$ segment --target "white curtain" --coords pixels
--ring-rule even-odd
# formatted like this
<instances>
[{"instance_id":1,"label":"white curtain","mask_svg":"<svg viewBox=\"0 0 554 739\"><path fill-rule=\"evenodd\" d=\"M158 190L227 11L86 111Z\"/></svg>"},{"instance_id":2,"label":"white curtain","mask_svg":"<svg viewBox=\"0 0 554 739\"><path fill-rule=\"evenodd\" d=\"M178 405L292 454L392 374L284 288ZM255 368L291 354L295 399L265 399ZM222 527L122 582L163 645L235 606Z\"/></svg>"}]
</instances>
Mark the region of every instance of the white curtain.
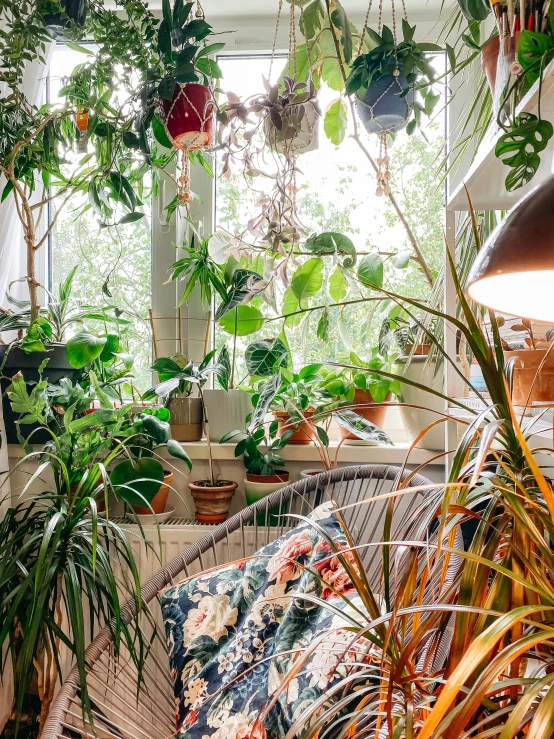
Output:
<instances>
[{"instance_id":1,"label":"white curtain","mask_svg":"<svg viewBox=\"0 0 554 739\"><path fill-rule=\"evenodd\" d=\"M13 195L0 204L0 305L5 305L5 293L10 282L26 274L26 256L22 234L22 229L14 206ZM42 105L47 71L47 66L36 62L26 64L22 88L23 93L32 104ZM6 444L2 408L0 402L0 432L2 436L2 443L0 447L0 518L2 518L10 504L10 482L5 480L5 472L8 468L8 449ZM0 679L0 733L9 717L13 694L11 665L9 658L4 664L3 674ZM53 42L48 48L45 57L48 64L54 47ZM4 188L7 181L0 175L0 193ZM4 82L0 87L0 96L6 96L6 88ZM18 288L20 292L18 297L23 297L24 284L19 283Z\"/></svg>"}]
</instances>

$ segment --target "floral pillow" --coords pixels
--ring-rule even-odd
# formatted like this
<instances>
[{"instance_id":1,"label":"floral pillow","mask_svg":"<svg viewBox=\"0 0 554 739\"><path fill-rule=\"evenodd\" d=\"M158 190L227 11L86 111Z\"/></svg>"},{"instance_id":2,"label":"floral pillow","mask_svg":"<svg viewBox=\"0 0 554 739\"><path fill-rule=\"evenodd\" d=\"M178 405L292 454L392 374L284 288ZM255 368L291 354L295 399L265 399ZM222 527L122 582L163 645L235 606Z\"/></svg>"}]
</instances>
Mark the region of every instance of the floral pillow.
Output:
<instances>
[{"instance_id":1,"label":"floral pillow","mask_svg":"<svg viewBox=\"0 0 554 739\"><path fill-rule=\"evenodd\" d=\"M314 509L308 519L276 541L259 550L253 557L226 565L172 587L163 593L161 602L169 648L170 664L175 685L177 731L180 739L282 739L304 710L347 674L348 663L369 662L373 656L368 642L346 629L354 618L359 621L363 607L348 574L329 545L329 539L340 548L348 548L347 539L331 502ZM316 645L307 659L288 681L286 688L278 690L286 676L310 646ZM353 565L354 559L349 551L344 555ZM304 725L298 736L308 730L309 725Z\"/></svg>"}]
</instances>

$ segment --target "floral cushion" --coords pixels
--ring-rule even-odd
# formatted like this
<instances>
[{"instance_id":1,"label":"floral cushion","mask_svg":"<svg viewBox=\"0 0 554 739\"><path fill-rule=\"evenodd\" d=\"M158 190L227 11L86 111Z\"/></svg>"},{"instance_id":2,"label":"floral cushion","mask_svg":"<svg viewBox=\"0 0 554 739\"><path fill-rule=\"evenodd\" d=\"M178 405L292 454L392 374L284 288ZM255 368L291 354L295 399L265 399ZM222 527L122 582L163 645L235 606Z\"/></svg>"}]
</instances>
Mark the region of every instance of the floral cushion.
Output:
<instances>
[{"instance_id":1,"label":"floral cushion","mask_svg":"<svg viewBox=\"0 0 554 739\"><path fill-rule=\"evenodd\" d=\"M346 630L348 613L359 621L363 607L349 576L329 545L328 536L340 549L348 546L346 537L332 503L326 503L313 511L308 519L276 541L262 548L252 557L217 568L166 590L162 596L162 608L168 642L171 668L175 686L177 728L180 739L281 739L307 707L346 675L349 662L369 661L371 654L367 641ZM285 677L310 644L317 646L284 690L278 690ZM343 556L353 563L353 555L347 551ZM298 736L310 727L306 724Z\"/></svg>"}]
</instances>

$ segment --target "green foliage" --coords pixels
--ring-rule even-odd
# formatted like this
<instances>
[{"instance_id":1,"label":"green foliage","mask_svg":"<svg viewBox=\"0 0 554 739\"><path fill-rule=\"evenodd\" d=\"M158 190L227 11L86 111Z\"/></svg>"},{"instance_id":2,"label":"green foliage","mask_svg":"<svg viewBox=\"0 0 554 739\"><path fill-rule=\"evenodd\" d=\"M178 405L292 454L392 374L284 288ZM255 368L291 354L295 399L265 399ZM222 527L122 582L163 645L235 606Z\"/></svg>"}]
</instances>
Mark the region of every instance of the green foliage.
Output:
<instances>
[{"instance_id":1,"label":"green foliage","mask_svg":"<svg viewBox=\"0 0 554 739\"><path fill-rule=\"evenodd\" d=\"M152 400L159 396L167 406L171 397L187 397L195 386L201 390L212 375L219 377L226 378L228 373L228 367L221 361L214 364L210 364L215 354L215 350L211 350L199 365L195 365L192 361L188 361L184 355L177 354L166 358L158 358L152 366L152 370L156 371L161 382L146 391L143 395L143 400Z\"/></svg>"},{"instance_id":2,"label":"green foliage","mask_svg":"<svg viewBox=\"0 0 554 739\"><path fill-rule=\"evenodd\" d=\"M237 443L234 453L235 457L242 456L246 471L251 474L263 476L270 476L285 472L284 468L284 461L278 452L284 448L294 430L287 430L279 437L277 436L278 422L274 421L266 428L259 426L249 432ZM231 440L237 435L244 433L239 431L232 431L224 436L219 443L225 443Z\"/></svg>"},{"instance_id":3,"label":"green foliage","mask_svg":"<svg viewBox=\"0 0 554 739\"><path fill-rule=\"evenodd\" d=\"M289 358L288 353L288 349L279 337L272 339L260 340L252 343L246 348L245 357L246 366L251 376L266 376L274 373L276 369L283 366L287 366Z\"/></svg>"},{"instance_id":4,"label":"green foliage","mask_svg":"<svg viewBox=\"0 0 554 739\"><path fill-rule=\"evenodd\" d=\"M348 116L346 105L342 99L338 98L329 105L324 114L324 130L326 135L332 143L338 146L342 143L345 137L347 128Z\"/></svg>"},{"instance_id":5,"label":"green foliage","mask_svg":"<svg viewBox=\"0 0 554 739\"><path fill-rule=\"evenodd\" d=\"M220 319L218 323L221 329L229 334L239 336L247 336L257 332L261 329L264 323L264 318L261 312L258 308L248 305L238 305L237 307L228 312Z\"/></svg>"},{"instance_id":6,"label":"green foliage","mask_svg":"<svg viewBox=\"0 0 554 739\"><path fill-rule=\"evenodd\" d=\"M367 287L376 287L378 288L383 286L384 271L383 268L383 261L381 257L378 253L370 253L361 260L358 266L357 274L358 278L363 285Z\"/></svg>"},{"instance_id":7,"label":"green foliage","mask_svg":"<svg viewBox=\"0 0 554 739\"><path fill-rule=\"evenodd\" d=\"M486 19L491 11L491 7L487 0L457 0L459 6L463 14L467 21L482 21Z\"/></svg>"},{"instance_id":8,"label":"green foliage","mask_svg":"<svg viewBox=\"0 0 554 739\"><path fill-rule=\"evenodd\" d=\"M213 296L217 293L224 301L227 296L225 287L223 269L211 258L208 239L202 239L197 247L193 235L190 247L182 246L185 256L173 263L170 269L172 270L171 279L183 281L185 285L181 299L180 304L186 303L197 285L199 286L202 305L206 311L211 307Z\"/></svg>"},{"instance_id":9,"label":"green foliage","mask_svg":"<svg viewBox=\"0 0 554 739\"><path fill-rule=\"evenodd\" d=\"M554 127L550 121L542 120L533 114L522 112L514 121L509 130L498 139L495 149L495 154L505 164L512 169L505 179L506 190L512 191L528 183L535 175L540 165L540 158L539 153L545 149L554 133Z\"/></svg>"}]
</instances>

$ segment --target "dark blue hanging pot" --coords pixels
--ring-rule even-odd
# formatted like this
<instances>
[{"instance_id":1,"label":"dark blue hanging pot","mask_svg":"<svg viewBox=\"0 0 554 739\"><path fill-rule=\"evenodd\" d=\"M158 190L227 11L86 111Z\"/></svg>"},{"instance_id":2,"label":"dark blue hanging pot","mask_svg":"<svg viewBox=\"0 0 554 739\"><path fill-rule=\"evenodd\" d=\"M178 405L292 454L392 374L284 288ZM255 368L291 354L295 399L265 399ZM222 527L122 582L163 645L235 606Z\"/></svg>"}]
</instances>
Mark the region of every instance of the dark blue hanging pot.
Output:
<instances>
[{"instance_id":1,"label":"dark blue hanging pot","mask_svg":"<svg viewBox=\"0 0 554 739\"><path fill-rule=\"evenodd\" d=\"M363 98L356 98L356 104L359 116L366 130L370 133L381 133L385 131L392 132L401 130L407 125L415 98L415 92L412 85L405 96L401 96L401 92L409 86L404 74L400 73L396 78L391 74L383 77L369 87Z\"/></svg>"},{"instance_id":2,"label":"dark blue hanging pot","mask_svg":"<svg viewBox=\"0 0 554 739\"><path fill-rule=\"evenodd\" d=\"M48 13L44 15L44 21L50 35L54 38L63 34L63 31L70 26L70 20L77 26L84 26L86 20L88 7L88 0L61 0L61 5L68 17L67 18L61 13Z\"/></svg>"}]
</instances>

